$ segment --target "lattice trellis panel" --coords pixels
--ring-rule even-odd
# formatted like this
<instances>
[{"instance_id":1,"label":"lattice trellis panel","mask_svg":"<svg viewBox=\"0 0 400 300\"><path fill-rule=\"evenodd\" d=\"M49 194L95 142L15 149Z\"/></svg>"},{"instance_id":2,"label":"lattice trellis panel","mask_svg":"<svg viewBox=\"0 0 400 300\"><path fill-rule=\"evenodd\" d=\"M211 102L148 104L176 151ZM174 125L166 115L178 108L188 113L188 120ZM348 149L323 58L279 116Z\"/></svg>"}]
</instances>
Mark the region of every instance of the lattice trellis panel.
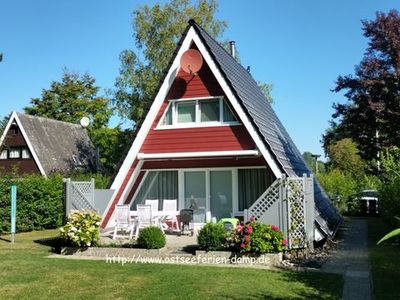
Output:
<instances>
[{"instance_id":1,"label":"lattice trellis panel","mask_svg":"<svg viewBox=\"0 0 400 300\"><path fill-rule=\"evenodd\" d=\"M281 179L276 179L273 183L253 204L248 210L249 216L253 216L257 219L260 219L261 216L265 214L270 207L276 202L279 201L281 184Z\"/></svg>"},{"instance_id":2,"label":"lattice trellis panel","mask_svg":"<svg viewBox=\"0 0 400 300\"><path fill-rule=\"evenodd\" d=\"M80 210L94 210L93 195L94 190L93 183L91 182L71 182L70 186L70 190L72 199L72 203L73 209Z\"/></svg>"},{"instance_id":3,"label":"lattice trellis panel","mask_svg":"<svg viewBox=\"0 0 400 300\"><path fill-rule=\"evenodd\" d=\"M286 186L288 206L288 236L289 248L305 248L306 246L305 209L305 201L304 178L286 178Z\"/></svg>"}]
</instances>

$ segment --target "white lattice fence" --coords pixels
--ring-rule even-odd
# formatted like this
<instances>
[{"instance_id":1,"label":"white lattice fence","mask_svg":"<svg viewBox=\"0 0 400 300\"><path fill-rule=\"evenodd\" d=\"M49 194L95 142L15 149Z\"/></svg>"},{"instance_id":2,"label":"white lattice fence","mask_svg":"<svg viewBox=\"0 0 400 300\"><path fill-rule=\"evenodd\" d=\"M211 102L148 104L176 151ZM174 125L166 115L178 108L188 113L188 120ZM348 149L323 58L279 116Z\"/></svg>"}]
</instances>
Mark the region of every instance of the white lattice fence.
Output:
<instances>
[{"instance_id":1,"label":"white lattice fence","mask_svg":"<svg viewBox=\"0 0 400 300\"><path fill-rule=\"evenodd\" d=\"M94 184L95 186L94 180L87 182L75 182L68 179L65 181L66 199L66 216L72 210L96 210L94 203Z\"/></svg>"},{"instance_id":2,"label":"white lattice fence","mask_svg":"<svg viewBox=\"0 0 400 300\"><path fill-rule=\"evenodd\" d=\"M305 248L306 246L305 206L305 199L304 178L300 177L301 178L286 178L286 193L288 208L288 240L290 249L299 248Z\"/></svg>"},{"instance_id":3,"label":"white lattice fence","mask_svg":"<svg viewBox=\"0 0 400 300\"><path fill-rule=\"evenodd\" d=\"M258 220L269 210L272 205L278 201L279 201L280 197L281 179L276 179L259 198L258 200L254 202L252 206L248 209L248 214L249 216L253 216Z\"/></svg>"},{"instance_id":4,"label":"white lattice fence","mask_svg":"<svg viewBox=\"0 0 400 300\"><path fill-rule=\"evenodd\" d=\"M261 222L269 224L279 225L288 240L288 245L290 249L303 248L307 247L306 220L306 204L305 181L308 177L293 177L277 179L253 204L245 213L245 218L246 222L252 215ZM311 229L311 239L313 229ZM311 219L311 224L314 222Z\"/></svg>"}]
</instances>

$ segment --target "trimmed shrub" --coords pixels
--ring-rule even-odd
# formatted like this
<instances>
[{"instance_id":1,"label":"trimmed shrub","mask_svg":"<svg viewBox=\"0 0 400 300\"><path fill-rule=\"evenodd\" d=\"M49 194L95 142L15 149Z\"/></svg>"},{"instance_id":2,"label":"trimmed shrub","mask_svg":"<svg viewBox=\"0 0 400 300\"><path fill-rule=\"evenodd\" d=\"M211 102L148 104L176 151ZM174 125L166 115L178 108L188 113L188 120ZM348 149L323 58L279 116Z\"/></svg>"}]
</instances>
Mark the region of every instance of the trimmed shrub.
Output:
<instances>
[{"instance_id":1,"label":"trimmed shrub","mask_svg":"<svg viewBox=\"0 0 400 300\"><path fill-rule=\"evenodd\" d=\"M150 226L141 230L139 234L138 241L138 245L143 248L148 249L159 249L164 247L166 243L166 239L164 234L160 228L156 226Z\"/></svg>"},{"instance_id":2,"label":"trimmed shrub","mask_svg":"<svg viewBox=\"0 0 400 300\"><path fill-rule=\"evenodd\" d=\"M74 211L69 214L67 224L60 228L60 236L68 243L74 246L83 247L92 246L96 244L99 238L99 229L101 218L95 211Z\"/></svg>"},{"instance_id":3,"label":"trimmed shrub","mask_svg":"<svg viewBox=\"0 0 400 300\"><path fill-rule=\"evenodd\" d=\"M10 232L10 217L11 203L10 188L13 183L17 186L17 195L16 228L17 232L56 228L62 226L63 212L63 194L64 190L61 175L55 175L48 178L35 175L31 175L21 179L17 179L10 176L1 176L0 179L0 232Z\"/></svg>"},{"instance_id":4,"label":"trimmed shrub","mask_svg":"<svg viewBox=\"0 0 400 300\"><path fill-rule=\"evenodd\" d=\"M226 246L226 242L227 234L224 228L224 225L222 224L207 223L200 231L197 238L198 245L201 250L210 251L217 251L222 249Z\"/></svg>"}]
</instances>

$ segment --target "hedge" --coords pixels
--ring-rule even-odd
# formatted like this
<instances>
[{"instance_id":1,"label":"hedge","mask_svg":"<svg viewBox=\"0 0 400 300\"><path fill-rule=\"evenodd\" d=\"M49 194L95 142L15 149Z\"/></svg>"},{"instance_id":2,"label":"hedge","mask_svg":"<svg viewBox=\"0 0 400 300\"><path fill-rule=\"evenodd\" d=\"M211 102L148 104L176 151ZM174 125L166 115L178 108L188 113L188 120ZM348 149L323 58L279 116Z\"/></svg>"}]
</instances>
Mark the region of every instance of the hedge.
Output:
<instances>
[{"instance_id":1,"label":"hedge","mask_svg":"<svg viewBox=\"0 0 400 300\"><path fill-rule=\"evenodd\" d=\"M14 184L17 186L17 194L16 229L18 232L56 228L62 225L63 213L63 184L61 175L55 175L47 179L41 176L31 175L21 179L17 179L10 177L0 177L0 232L10 232L11 191L11 185Z\"/></svg>"}]
</instances>

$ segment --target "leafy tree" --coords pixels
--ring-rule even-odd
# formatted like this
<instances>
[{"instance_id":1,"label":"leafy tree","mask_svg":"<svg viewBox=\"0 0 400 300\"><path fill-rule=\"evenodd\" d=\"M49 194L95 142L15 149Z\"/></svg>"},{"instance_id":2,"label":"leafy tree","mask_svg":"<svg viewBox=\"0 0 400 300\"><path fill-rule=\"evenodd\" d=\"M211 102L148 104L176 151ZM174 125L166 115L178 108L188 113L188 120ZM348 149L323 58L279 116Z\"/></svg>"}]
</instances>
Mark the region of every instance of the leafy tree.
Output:
<instances>
[{"instance_id":1,"label":"leafy tree","mask_svg":"<svg viewBox=\"0 0 400 300\"><path fill-rule=\"evenodd\" d=\"M49 89L43 89L41 98L31 98L31 106L24 108L25 112L31 115L35 115L73 123L79 123L80 119L85 116L90 118L91 122L91 128L95 129L107 126L113 110L109 107L110 99L98 95L100 88L95 85L95 79L88 74L80 75L76 73L69 72L65 70L61 80L52 82Z\"/></svg>"},{"instance_id":2,"label":"leafy tree","mask_svg":"<svg viewBox=\"0 0 400 300\"><path fill-rule=\"evenodd\" d=\"M0 53L0 62L2 62L3 58L3 53Z\"/></svg>"},{"instance_id":3,"label":"leafy tree","mask_svg":"<svg viewBox=\"0 0 400 300\"><path fill-rule=\"evenodd\" d=\"M387 14L378 11L375 20L371 21L366 20L362 21L364 36L370 40L365 54L360 64L356 66L354 75L339 76L336 83L335 92L345 91L345 96L349 102L342 104L334 104L333 127L324 136L324 145L330 144L332 140L338 140L338 137L351 137L359 147L361 157L372 160L380 148L389 145L399 145L400 122L398 122L400 110L400 16L396 10L392 10Z\"/></svg>"},{"instance_id":4,"label":"leafy tree","mask_svg":"<svg viewBox=\"0 0 400 300\"><path fill-rule=\"evenodd\" d=\"M258 80L258 85L268 102L272 104L274 103L274 100L271 93L272 91L273 86L274 85L259 81Z\"/></svg>"},{"instance_id":5,"label":"leafy tree","mask_svg":"<svg viewBox=\"0 0 400 300\"><path fill-rule=\"evenodd\" d=\"M138 51L130 50L125 50L121 52L120 57L121 65L120 74L116 79L115 87L116 87L114 103L122 116L127 117L136 122L140 119L147 104L151 99L158 85L164 70L167 66L170 58L174 51L183 31L186 27L190 18L195 19L197 23L204 27L213 37L219 37L227 26L225 21L220 21L215 18L215 14L217 9L217 4L216 0L199 0L196 4L192 4L190 0L173 0L163 5L157 4L152 7L145 5L141 7L133 12L133 29L136 47Z\"/></svg>"},{"instance_id":6,"label":"leafy tree","mask_svg":"<svg viewBox=\"0 0 400 300\"><path fill-rule=\"evenodd\" d=\"M2 134L5 129L5 127L6 127L10 117L10 113L9 115L4 117L0 119L0 134Z\"/></svg>"},{"instance_id":7,"label":"leafy tree","mask_svg":"<svg viewBox=\"0 0 400 300\"><path fill-rule=\"evenodd\" d=\"M131 131L127 130L123 130L118 126L114 128L101 128L94 130L89 131L90 135L93 144L98 148L100 155L100 163L107 173L112 173L116 168L126 148L127 143L129 139Z\"/></svg>"},{"instance_id":8,"label":"leafy tree","mask_svg":"<svg viewBox=\"0 0 400 300\"><path fill-rule=\"evenodd\" d=\"M365 165L359 154L359 151L356 144L349 138L345 138L335 143L330 145L328 149L328 154L330 158L330 164L333 168L355 175L363 175Z\"/></svg>"},{"instance_id":9,"label":"leafy tree","mask_svg":"<svg viewBox=\"0 0 400 300\"><path fill-rule=\"evenodd\" d=\"M104 169L107 173L111 173L115 168L122 155L125 148L129 131L122 131L120 127L111 128L107 128L108 123L113 111L110 107L110 99L99 95L100 88L95 85L95 80L92 76L85 74L81 76L78 74L64 71L61 81L53 81L49 89L43 89L42 96L31 100L31 106L25 108L25 112L32 115L40 116L73 123L79 123L80 119L85 116L91 120L91 124L88 128L89 135L95 147L99 150L100 160Z\"/></svg>"}]
</instances>

